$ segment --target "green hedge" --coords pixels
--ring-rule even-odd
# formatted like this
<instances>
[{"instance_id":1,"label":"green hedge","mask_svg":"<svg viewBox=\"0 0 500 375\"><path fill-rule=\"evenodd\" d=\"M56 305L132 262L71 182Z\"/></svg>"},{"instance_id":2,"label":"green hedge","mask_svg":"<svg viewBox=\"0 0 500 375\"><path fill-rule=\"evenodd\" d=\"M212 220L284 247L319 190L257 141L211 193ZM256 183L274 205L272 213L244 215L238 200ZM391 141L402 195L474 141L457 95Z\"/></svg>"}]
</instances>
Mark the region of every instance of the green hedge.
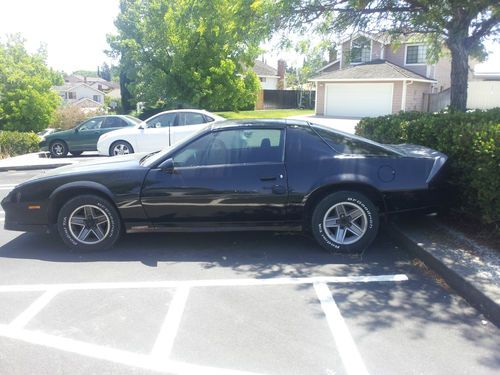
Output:
<instances>
[{"instance_id":1,"label":"green hedge","mask_svg":"<svg viewBox=\"0 0 500 375\"><path fill-rule=\"evenodd\" d=\"M0 131L0 157L14 156L32 152L35 152L39 150L39 146L38 145L40 141L39 137L34 133L29 132L5 131Z\"/></svg>"},{"instance_id":2,"label":"green hedge","mask_svg":"<svg viewBox=\"0 0 500 375\"><path fill-rule=\"evenodd\" d=\"M402 112L398 114L372 118L363 118L356 127L356 134L384 143L408 143L424 145L440 151L448 155L450 171L449 181L456 187L457 199L455 206L463 212L486 223L496 223L500 218L500 107L485 111L479 111L429 114L416 112Z\"/></svg>"}]
</instances>

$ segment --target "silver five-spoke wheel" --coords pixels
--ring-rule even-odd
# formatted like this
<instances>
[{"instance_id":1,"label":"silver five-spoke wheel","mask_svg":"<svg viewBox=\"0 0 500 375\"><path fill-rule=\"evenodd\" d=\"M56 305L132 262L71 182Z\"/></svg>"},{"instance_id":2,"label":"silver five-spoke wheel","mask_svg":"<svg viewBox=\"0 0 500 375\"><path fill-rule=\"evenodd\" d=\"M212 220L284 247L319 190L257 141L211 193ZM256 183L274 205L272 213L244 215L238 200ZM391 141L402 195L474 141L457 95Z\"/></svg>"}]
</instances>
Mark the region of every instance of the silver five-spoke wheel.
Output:
<instances>
[{"instance_id":1,"label":"silver five-spoke wheel","mask_svg":"<svg viewBox=\"0 0 500 375\"><path fill-rule=\"evenodd\" d=\"M69 216L69 230L73 238L77 241L83 244L90 245L98 244L106 238L111 228L110 218L104 210L94 205L84 205L76 208Z\"/></svg>"},{"instance_id":2,"label":"silver five-spoke wheel","mask_svg":"<svg viewBox=\"0 0 500 375\"><path fill-rule=\"evenodd\" d=\"M131 151L127 144L123 143L118 143L113 147L112 152L112 154L116 156L117 155L126 155L131 153Z\"/></svg>"},{"instance_id":3,"label":"silver five-spoke wheel","mask_svg":"<svg viewBox=\"0 0 500 375\"><path fill-rule=\"evenodd\" d=\"M342 202L334 205L325 213L323 220L323 226L325 229L326 234L330 240L340 245L347 245L355 243L363 237L367 230L368 221L367 216L362 208L355 203L347 202Z\"/></svg>"}]
</instances>

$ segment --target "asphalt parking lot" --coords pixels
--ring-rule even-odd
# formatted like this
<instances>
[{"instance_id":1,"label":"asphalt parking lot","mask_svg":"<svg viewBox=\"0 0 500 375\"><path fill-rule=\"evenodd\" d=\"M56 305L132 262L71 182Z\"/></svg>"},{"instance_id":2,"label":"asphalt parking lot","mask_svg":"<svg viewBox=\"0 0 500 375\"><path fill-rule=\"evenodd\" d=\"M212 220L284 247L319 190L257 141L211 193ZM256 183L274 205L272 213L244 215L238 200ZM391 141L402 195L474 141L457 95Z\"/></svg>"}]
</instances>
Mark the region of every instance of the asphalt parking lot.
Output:
<instances>
[{"instance_id":1,"label":"asphalt parking lot","mask_svg":"<svg viewBox=\"0 0 500 375\"><path fill-rule=\"evenodd\" d=\"M0 230L0 374L148 374L153 373L194 374L495 374L500 370L500 332L431 273L422 268L408 253L382 234L362 256L333 255L326 253L310 238L295 234L252 233L198 234L142 234L124 236L112 251L87 254L68 253L58 238ZM0 198L6 195L13 185L41 172L0 172Z\"/></svg>"}]
</instances>

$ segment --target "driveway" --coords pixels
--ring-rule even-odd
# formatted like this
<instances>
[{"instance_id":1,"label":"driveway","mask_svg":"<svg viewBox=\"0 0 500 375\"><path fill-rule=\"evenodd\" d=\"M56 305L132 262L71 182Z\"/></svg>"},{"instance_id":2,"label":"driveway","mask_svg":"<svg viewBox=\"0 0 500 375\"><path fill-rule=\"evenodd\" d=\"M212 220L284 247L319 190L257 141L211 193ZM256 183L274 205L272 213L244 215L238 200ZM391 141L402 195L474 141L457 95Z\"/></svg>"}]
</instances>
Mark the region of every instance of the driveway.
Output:
<instances>
[{"instance_id":1,"label":"driveway","mask_svg":"<svg viewBox=\"0 0 500 375\"><path fill-rule=\"evenodd\" d=\"M311 115L304 115L300 116L293 116L288 118L293 119L305 120L314 123L330 127L334 129L353 134L355 133L355 127L360 120L360 118L343 118L323 116Z\"/></svg>"}]
</instances>

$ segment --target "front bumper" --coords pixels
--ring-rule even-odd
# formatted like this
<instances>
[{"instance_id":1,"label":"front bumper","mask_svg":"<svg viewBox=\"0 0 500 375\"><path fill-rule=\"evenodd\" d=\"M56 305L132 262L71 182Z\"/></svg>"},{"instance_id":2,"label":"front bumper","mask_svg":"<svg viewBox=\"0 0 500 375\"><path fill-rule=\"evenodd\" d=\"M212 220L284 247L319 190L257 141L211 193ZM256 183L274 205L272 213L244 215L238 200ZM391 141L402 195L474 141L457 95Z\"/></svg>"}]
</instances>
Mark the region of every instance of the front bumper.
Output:
<instances>
[{"instance_id":1,"label":"front bumper","mask_svg":"<svg viewBox=\"0 0 500 375\"><path fill-rule=\"evenodd\" d=\"M39 147L41 151L48 151L48 142L46 140L42 140L39 144Z\"/></svg>"},{"instance_id":2,"label":"front bumper","mask_svg":"<svg viewBox=\"0 0 500 375\"><path fill-rule=\"evenodd\" d=\"M8 230L30 232L49 233L52 227L48 224L45 205L39 210L30 210L28 204L24 202L22 203L18 202L15 190L13 190L2 200L1 205L5 213L4 229Z\"/></svg>"}]
</instances>

